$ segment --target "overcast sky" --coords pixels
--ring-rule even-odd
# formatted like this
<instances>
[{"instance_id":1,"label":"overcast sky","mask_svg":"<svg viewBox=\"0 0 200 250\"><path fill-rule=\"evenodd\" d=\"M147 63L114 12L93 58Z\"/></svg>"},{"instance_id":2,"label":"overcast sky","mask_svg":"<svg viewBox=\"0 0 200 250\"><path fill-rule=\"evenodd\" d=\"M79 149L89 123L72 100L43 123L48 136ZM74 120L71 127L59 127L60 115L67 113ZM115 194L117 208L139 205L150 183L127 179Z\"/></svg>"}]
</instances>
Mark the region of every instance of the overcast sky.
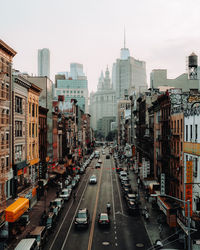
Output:
<instances>
[{"instance_id":1,"label":"overcast sky","mask_svg":"<svg viewBox=\"0 0 200 250\"><path fill-rule=\"evenodd\" d=\"M111 73L113 63L120 55L120 50L123 46L124 30L124 25L126 30L126 44L130 51L131 55L137 59L146 61L147 75L147 80L149 85L149 74L153 69L164 68L168 69L168 77L176 77L186 71L186 57L194 51L199 57L200 53L200 1L198 0L5 0L0 0L0 7L1 11L0 20L0 38L18 52L13 61L14 68L24 72L37 74L37 50L43 48L49 48L51 53L51 78L54 82L54 76L56 72L63 71L69 71L70 63L75 62L82 63L88 78L89 91L96 89L101 70L105 70L108 64Z\"/></svg>"}]
</instances>

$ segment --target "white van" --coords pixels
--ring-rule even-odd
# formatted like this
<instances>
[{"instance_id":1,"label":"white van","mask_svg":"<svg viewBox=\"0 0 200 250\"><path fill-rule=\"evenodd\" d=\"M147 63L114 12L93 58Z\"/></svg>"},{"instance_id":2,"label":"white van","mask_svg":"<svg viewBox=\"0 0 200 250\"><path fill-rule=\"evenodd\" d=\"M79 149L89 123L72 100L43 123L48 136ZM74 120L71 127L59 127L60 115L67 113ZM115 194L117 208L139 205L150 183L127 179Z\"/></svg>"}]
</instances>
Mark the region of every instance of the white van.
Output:
<instances>
[{"instance_id":1,"label":"white van","mask_svg":"<svg viewBox=\"0 0 200 250\"><path fill-rule=\"evenodd\" d=\"M18 244L15 249L16 250L38 250L39 248L37 242L35 238L28 238L26 239L22 239Z\"/></svg>"}]
</instances>

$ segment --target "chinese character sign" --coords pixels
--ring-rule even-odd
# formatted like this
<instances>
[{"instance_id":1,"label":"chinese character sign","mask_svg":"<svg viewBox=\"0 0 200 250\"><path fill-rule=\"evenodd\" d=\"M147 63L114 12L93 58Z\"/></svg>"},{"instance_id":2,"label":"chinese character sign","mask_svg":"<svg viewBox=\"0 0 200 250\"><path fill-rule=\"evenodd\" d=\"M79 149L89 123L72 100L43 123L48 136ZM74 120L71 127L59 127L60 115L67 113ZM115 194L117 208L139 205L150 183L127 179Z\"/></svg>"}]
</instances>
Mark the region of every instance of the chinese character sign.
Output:
<instances>
[{"instance_id":1,"label":"chinese character sign","mask_svg":"<svg viewBox=\"0 0 200 250\"><path fill-rule=\"evenodd\" d=\"M192 185L189 183L192 183L193 179L193 162L191 161L187 161L186 164L186 174L185 191L185 201L191 200L190 201L190 216L192 216ZM185 215L188 216L188 207L186 203L185 208Z\"/></svg>"}]
</instances>

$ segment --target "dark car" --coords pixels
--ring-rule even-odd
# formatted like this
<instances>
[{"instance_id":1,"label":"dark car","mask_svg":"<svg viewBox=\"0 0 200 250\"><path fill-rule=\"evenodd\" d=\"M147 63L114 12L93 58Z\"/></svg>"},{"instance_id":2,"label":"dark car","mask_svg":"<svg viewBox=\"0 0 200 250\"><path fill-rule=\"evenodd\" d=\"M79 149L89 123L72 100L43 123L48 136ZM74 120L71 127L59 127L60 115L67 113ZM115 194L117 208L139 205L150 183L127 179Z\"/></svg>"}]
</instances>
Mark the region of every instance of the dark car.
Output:
<instances>
[{"instance_id":1,"label":"dark car","mask_svg":"<svg viewBox=\"0 0 200 250\"><path fill-rule=\"evenodd\" d=\"M80 209L77 214L75 218L75 219L74 223L76 228L81 227L88 227L89 225L90 218L89 214L88 209L84 208L85 209Z\"/></svg>"},{"instance_id":2,"label":"dark car","mask_svg":"<svg viewBox=\"0 0 200 250\"><path fill-rule=\"evenodd\" d=\"M96 163L95 168L101 168L101 164L100 163Z\"/></svg>"},{"instance_id":3,"label":"dark car","mask_svg":"<svg viewBox=\"0 0 200 250\"><path fill-rule=\"evenodd\" d=\"M128 184L124 184L122 187L122 190L124 194L132 193L132 189L130 185L131 184L126 183Z\"/></svg>"},{"instance_id":4,"label":"dark car","mask_svg":"<svg viewBox=\"0 0 200 250\"><path fill-rule=\"evenodd\" d=\"M121 167L116 166L116 172L119 173L124 170L123 169L122 167Z\"/></svg>"},{"instance_id":5,"label":"dark car","mask_svg":"<svg viewBox=\"0 0 200 250\"><path fill-rule=\"evenodd\" d=\"M106 159L110 159L110 155L106 155Z\"/></svg>"},{"instance_id":6,"label":"dark car","mask_svg":"<svg viewBox=\"0 0 200 250\"><path fill-rule=\"evenodd\" d=\"M109 217L107 213L100 213L98 217L98 222L99 226L104 227L109 227L110 225L110 221Z\"/></svg>"},{"instance_id":7,"label":"dark car","mask_svg":"<svg viewBox=\"0 0 200 250\"><path fill-rule=\"evenodd\" d=\"M46 227L49 233L50 232L51 232L55 226L56 222L56 217L55 213L51 212L50 212L47 214Z\"/></svg>"},{"instance_id":8,"label":"dark car","mask_svg":"<svg viewBox=\"0 0 200 250\"><path fill-rule=\"evenodd\" d=\"M131 214L138 214L139 212L139 207L138 198L137 194L129 193L125 195L125 198L128 211Z\"/></svg>"}]
</instances>

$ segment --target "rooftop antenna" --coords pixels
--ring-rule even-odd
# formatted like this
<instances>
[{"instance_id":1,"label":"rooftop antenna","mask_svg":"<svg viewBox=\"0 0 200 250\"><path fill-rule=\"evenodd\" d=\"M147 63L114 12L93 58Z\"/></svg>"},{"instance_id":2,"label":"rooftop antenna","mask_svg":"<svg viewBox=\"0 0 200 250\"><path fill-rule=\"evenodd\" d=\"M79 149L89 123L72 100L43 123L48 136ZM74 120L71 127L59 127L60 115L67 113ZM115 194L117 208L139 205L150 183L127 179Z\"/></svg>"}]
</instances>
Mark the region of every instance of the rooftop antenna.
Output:
<instances>
[{"instance_id":1,"label":"rooftop antenna","mask_svg":"<svg viewBox=\"0 0 200 250\"><path fill-rule=\"evenodd\" d=\"M126 47L126 40L125 29L125 25L124 27L124 50Z\"/></svg>"}]
</instances>

